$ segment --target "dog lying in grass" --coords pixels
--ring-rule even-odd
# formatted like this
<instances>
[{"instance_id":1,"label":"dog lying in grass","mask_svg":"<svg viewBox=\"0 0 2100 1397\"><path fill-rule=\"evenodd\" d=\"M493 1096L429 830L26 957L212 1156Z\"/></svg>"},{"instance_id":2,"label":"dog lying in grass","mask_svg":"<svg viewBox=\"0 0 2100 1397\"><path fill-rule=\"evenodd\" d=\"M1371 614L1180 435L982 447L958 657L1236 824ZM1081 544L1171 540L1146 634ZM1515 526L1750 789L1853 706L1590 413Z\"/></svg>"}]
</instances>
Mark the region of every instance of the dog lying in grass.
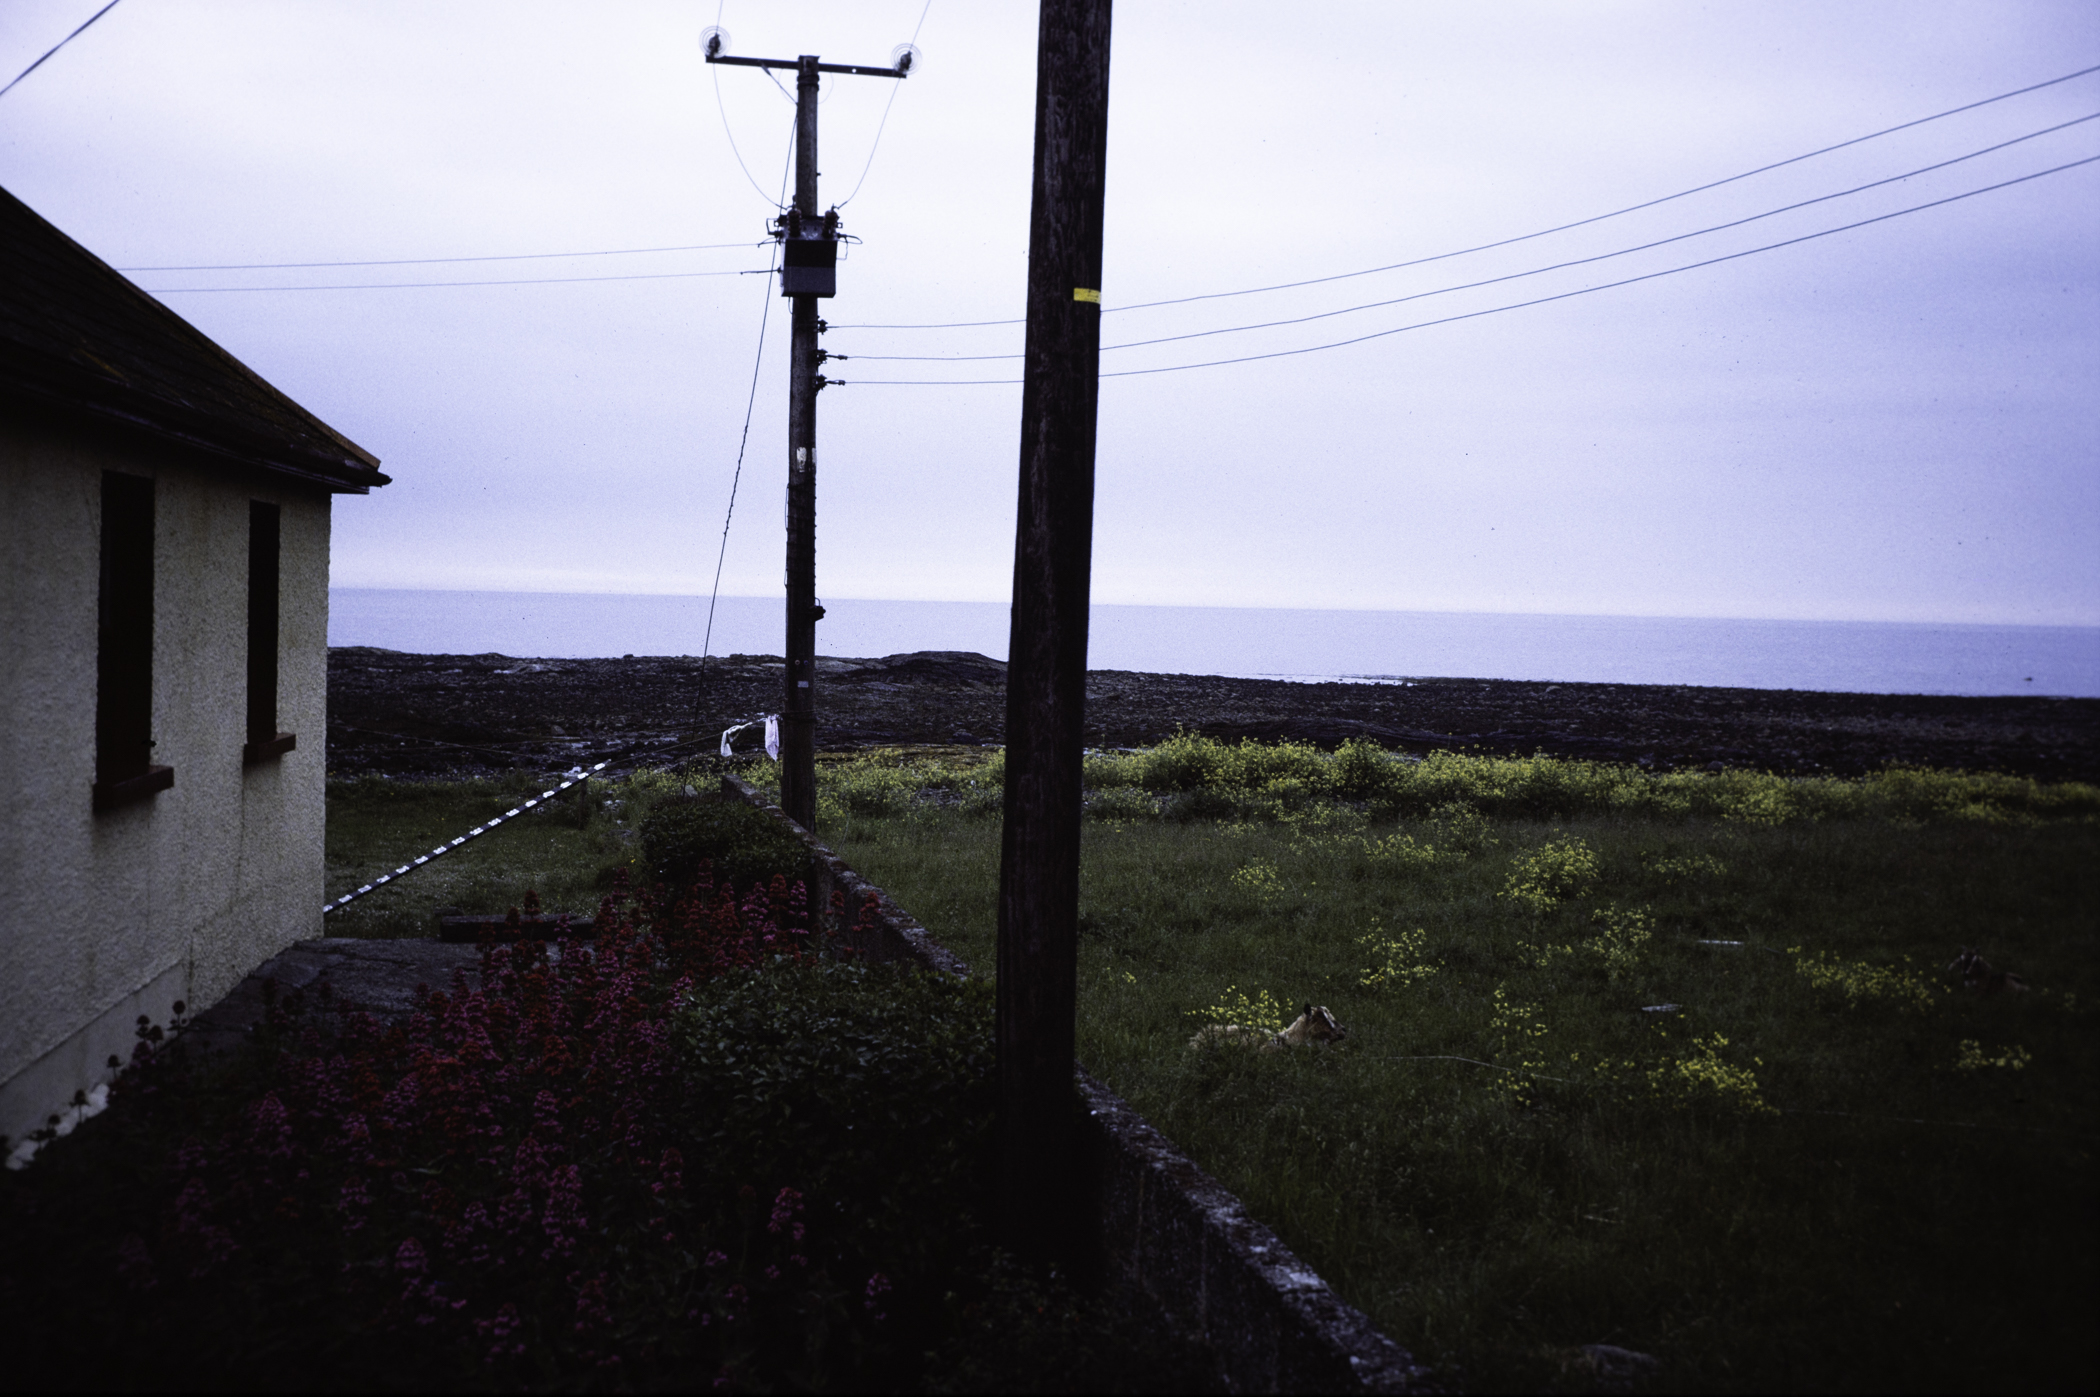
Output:
<instances>
[{"instance_id":1,"label":"dog lying in grass","mask_svg":"<svg viewBox=\"0 0 2100 1397\"><path fill-rule=\"evenodd\" d=\"M2024 993L2030 987L2022 977L2009 971L1995 971L1975 947L1964 947L1947 968L1949 972L1961 976L1965 988L1986 995L1994 994L2004 990Z\"/></svg>"},{"instance_id":2,"label":"dog lying in grass","mask_svg":"<svg viewBox=\"0 0 2100 1397\"><path fill-rule=\"evenodd\" d=\"M1308 1003L1299 1017L1281 1032L1270 1033L1238 1024L1209 1024L1200 1029L1188 1043L1191 1049L1227 1042L1254 1046L1264 1052L1311 1043L1335 1042L1346 1038L1347 1032L1326 1007Z\"/></svg>"}]
</instances>

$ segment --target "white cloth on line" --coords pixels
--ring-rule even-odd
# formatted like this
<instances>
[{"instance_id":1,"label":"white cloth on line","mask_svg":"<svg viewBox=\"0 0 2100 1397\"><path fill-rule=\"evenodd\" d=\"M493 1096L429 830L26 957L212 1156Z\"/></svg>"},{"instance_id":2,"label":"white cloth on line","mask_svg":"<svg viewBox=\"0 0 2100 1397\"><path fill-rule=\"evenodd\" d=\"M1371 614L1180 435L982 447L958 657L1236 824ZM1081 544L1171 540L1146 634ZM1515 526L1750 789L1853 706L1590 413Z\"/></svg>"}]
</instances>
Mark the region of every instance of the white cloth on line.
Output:
<instances>
[{"instance_id":1,"label":"white cloth on line","mask_svg":"<svg viewBox=\"0 0 2100 1397\"><path fill-rule=\"evenodd\" d=\"M779 720L777 715L767 715L765 719L765 728L764 747L769 758L777 763L779 759L780 740L779 733Z\"/></svg>"}]
</instances>

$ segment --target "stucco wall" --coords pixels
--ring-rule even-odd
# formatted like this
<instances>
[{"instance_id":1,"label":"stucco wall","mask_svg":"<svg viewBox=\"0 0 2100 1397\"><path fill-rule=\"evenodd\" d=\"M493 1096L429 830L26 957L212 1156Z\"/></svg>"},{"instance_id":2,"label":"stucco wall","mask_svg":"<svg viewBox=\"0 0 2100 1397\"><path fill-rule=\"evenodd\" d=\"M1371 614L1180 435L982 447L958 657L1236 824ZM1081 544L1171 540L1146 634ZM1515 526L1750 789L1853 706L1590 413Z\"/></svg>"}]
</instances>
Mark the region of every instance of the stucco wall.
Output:
<instances>
[{"instance_id":1,"label":"stucco wall","mask_svg":"<svg viewBox=\"0 0 2100 1397\"><path fill-rule=\"evenodd\" d=\"M116 436L7 412L0 427L0 851L0 1133L19 1140L79 1091L108 1079L107 1057L128 1058L138 1013L164 1022L177 998L198 1009L218 1000L254 966L295 940L321 934L329 495ZM174 788L109 813L92 812L101 472L108 468L155 479L154 761L174 767ZM277 502L282 512L279 729L298 734L297 750L244 770L249 500Z\"/></svg>"}]
</instances>

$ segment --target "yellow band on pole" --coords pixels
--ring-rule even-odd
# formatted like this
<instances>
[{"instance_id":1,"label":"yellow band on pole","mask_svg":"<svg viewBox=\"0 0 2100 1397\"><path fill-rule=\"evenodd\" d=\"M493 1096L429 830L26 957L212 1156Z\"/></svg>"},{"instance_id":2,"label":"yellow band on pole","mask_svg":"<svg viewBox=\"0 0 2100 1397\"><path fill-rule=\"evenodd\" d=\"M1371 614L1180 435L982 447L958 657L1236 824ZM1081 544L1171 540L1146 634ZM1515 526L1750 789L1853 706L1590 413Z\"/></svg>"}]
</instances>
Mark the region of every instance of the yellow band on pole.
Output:
<instances>
[{"instance_id":1,"label":"yellow band on pole","mask_svg":"<svg viewBox=\"0 0 2100 1397\"><path fill-rule=\"evenodd\" d=\"M1075 302L1083 302L1098 305L1102 302L1100 290L1080 287L1074 289L1073 295Z\"/></svg>"}]
</instances>

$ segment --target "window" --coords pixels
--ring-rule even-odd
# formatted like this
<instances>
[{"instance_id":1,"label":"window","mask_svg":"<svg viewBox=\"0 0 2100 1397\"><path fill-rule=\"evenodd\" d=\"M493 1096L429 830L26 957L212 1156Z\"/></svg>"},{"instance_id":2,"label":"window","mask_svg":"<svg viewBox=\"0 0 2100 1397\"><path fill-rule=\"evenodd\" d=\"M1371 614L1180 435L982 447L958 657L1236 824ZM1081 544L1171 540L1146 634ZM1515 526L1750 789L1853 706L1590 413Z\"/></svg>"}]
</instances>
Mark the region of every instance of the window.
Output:
<instances>
[{"instance_id":1,"label":"window","mask_svg":"<svg viewBox=\"0 0 2100 1397\"><path fill-rule=\"evenodd\" d=\"M145 798L173 785L173 768L153 764L152 701L154 537L154 482L149 479L108 471L103 474L98 606L95 809L107 810Z\"/></svg>"},{"instance_id":2,"label":"window","mask_svg":"<svg viewBox=\"0 0 2100 1397\"><path fill-rule=\"evenodd\" d=\"M295 748L295 735L278 731L280 551L281 510L277 504L251 500L247 608L247 705L244 762L250 764L271 759Z\"/></svg>"}]
</instances>

